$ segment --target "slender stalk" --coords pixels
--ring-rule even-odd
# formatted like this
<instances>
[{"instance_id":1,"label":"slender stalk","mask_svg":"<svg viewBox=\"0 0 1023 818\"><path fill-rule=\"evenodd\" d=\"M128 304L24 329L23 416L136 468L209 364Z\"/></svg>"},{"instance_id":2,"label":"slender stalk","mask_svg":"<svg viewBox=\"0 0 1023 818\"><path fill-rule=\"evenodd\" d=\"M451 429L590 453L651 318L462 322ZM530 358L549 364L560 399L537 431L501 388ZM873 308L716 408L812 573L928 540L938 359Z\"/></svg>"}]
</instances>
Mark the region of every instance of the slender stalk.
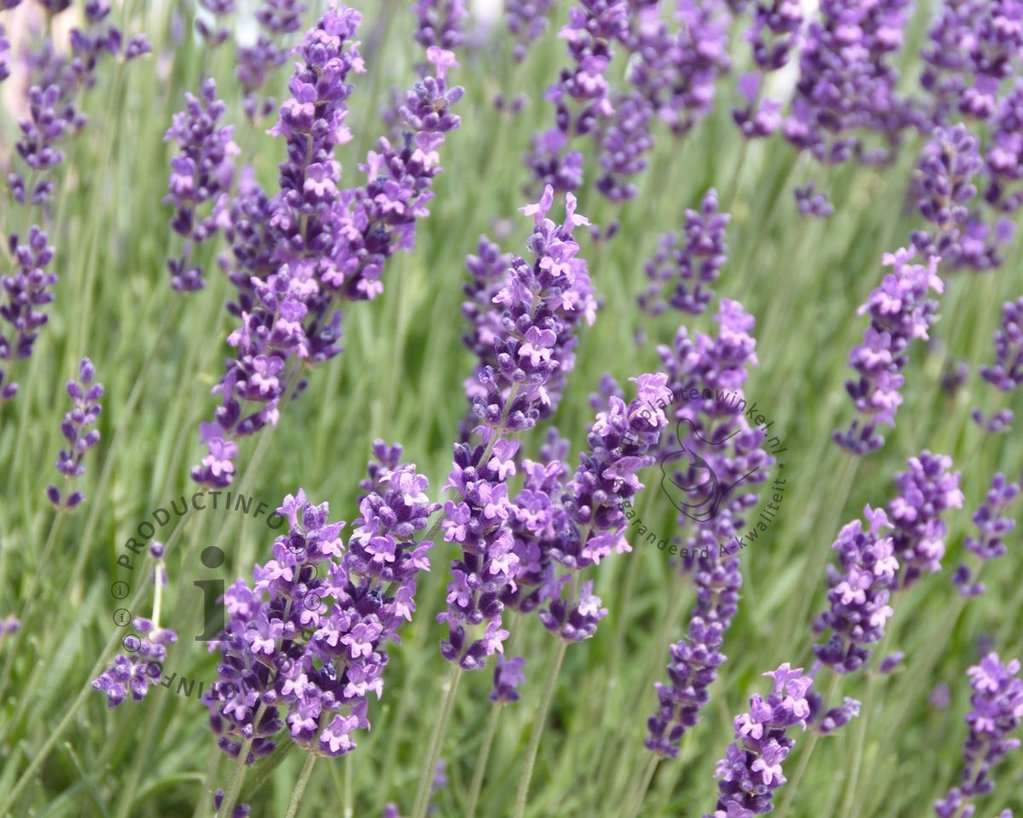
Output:
<instances>
[{"instance_id":1,"label":"slender stalk","mask_svg":"<svg viewBox=\"0 0 1023 818\"><path fill-rule=\"evenodd\" d=\"M494 704L491 709L482 744L476 759L474 773L470 788L468 803L466 810L466 818L475 818L476 810L489 757L496 734L502 708L501 704Z\"/></svg>"},{"instance_id":2,"label":"slender stalk","mask_svg":"<svg viewBox=\"0 0 1023 818\"><path fill-rule=\"evenodd\" d=\"M297 815L300 804L317 758L317 754L309 752L293 791L287 810L285 818L293 818Z\"/></svg>"},{"instance_id":3,"label":"slender stalk","mask_svg":"<svg viewBox=\"0 0 1023 818\"><path fill-rule=\"evenodd\" d=\"M636 818L642 805L661 759L660 755L652 753L645 770L644 774L636 791L629 803L632 804L628 808L627 818Z\"/></svg>"},{"instance_id":4,"label":"slender stalk","mask_svg":"<svg viewBox=\"0 0 1023 818\"><path fill-rule=\"evenodd\" d=\"M463 672L459 664L453 664L451 672L446 682L447 688L440 715L438 720L435 724L430 746L421 775L414 809L412 818L424 818L427 810L433 777L440 751L453 709L457 688Z\"/></svg>"},{"instance_id":5,"label":"slender stalk","mask_svg":"<svg viewBox=\"0 0 1023 818\"><path fill-rule=\"evenodd\" d=\"M86 683L81 689L61 720L49 736L10 791L0 799L0 816L7 815L37 771L61 738L89 694L93 692L90 681L100 674L104 668L111 652L120 641L120 632L114 632L108 640L88 675ZM146 584L141 584L127 607L130 611L137 606L146 590Z\"/></svg>"},{"instance_id":6,"label":"slender stalk","mask_svg":"<svg viewBox=\"0 0 1023 818\"><path fill-rule=\"evenodd\" d=\"M792 779L787 782L785 796L778 812L778 818L785 818L788 814L793 801L808 767L810 759L820 737L818 729L811 728L811 735L808 743L804 748L800 758L800 762ZM836 673L832 673L832 678L821 704L822 709L832 701L837 688L840 676Z\"/></svg>"},{"instance_id":7,"label":"slender stalk","mask_svg":"<svg viewBox=\"0 0 1023 818\"><path fill-rule=\"evenodd\" d=\"M523 818L536 759L549 708L560 671L569 642L559 637L553 661L549 669L539 709L534 724L527 750L526 761L518 785L514 814L514 818Z\"/></svg>"},{"instance_id":8,"label":"slender stalk","mask_svg":"<svg viewBox=\"0 0 1023 818\"><path fill-rule=\"evenodd\" d=\"M232 816L247 770L246 760L248 756L255 738L255 732L266 710L266 704L261 702L255 713L253 720L254 731L252 736L244 740L240 749L230 782L220 809L217 815L228 817Z\"/></svg>"}]
</instances>

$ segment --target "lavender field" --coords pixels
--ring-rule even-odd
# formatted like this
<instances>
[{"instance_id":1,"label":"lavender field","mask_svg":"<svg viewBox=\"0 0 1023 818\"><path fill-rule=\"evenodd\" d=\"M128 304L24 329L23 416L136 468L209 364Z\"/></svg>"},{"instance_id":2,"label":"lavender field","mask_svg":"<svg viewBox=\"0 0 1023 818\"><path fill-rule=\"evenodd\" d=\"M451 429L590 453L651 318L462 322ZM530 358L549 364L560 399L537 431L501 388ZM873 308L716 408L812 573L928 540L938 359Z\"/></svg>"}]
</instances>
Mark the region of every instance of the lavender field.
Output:
<instances>
[{"instance_id":1,"label":"lavender field","mask_svg":"<svg viewBox=\"0 0 1023 818\"><path fill-rule=\"evenodd\" d=\"M1023 1L1000 0L0 0L0 805L0 817L687 818L924 818L1023 817L1023 436Z\"/></svg>"}]
</instances>

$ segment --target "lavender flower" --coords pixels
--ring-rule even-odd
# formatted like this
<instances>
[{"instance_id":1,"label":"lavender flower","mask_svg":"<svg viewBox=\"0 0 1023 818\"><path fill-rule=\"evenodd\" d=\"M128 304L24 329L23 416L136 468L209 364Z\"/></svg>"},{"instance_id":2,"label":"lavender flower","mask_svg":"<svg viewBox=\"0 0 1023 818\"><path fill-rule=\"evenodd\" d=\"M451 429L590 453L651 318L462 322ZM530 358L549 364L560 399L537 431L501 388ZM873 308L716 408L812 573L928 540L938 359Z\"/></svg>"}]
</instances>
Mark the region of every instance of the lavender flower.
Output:
<instances>
[{"instance_id":1,"label":"lavender flower","mask_svg":"<svg viewBox=\"0 0 1023 818\"><path fill-rule=\"evenodd\" d=\"M863 510L869 526L864 530L860 520L854 520L842 528L832 548L838 554L838 568L828 565L828 610L820 614L814 625L814 632L820 634L831 631L826 641L814 647L814 654L821 662L841 674L854 672L867 662L872 652L871 646L881 640L887 620L894 613L888 603L900 564L894 555L892 537L881 535L881 530L892 527L883 509L872 509L869 505Z\"/></svg>"},{"instance_id":2,"label":"lavender flower","mask_svg":"<svg viewBox=\"0 0 1023 818\"><path fill-rule=\"evenodd\" d=\"M280 401L296 395L299 362L319 363L340 354L341 315L338 300L371 300L382 292L381 273L390 254L413 247L417 221L428 214L432 178L440 171L437 152L447 132L458 127L460 121L449 109L461 96L461 88L448 88L444 76L455 63L450 52L429 48L427 56L435 66L436 76L424 77L409 92L401 112L410 131L399 148L382 139L361 168L368 178L364 186L339 190L341 166L333 157L334 149L349 140L346 101L353 88L345 81L350 72L365 70L356 45L349 42L361 18L356 10L333 6L307 34L297 53L302 57L290 86L294 95L281 106L280 119L270 132L286 139L289 159L281 167L280 192L263 205L262 194L253 182L244 193L246 215L263 221L232 234L239 271L231 278L238 284L241 325L227 339L238 350L216 392L223 399L214 424L202 424L199 431L209 453L191 474L197 482L220 487L231 483L236 439L278 422ZM250 291L242 283L248 271Z\"/></svg>"},{"instance_id":3,"label":"lavender flower","mask_svg":"<svg viewBox=\"0 0 1023 818\"><path fill-rule=\"evenodd\" d=\"M782 773L782 764L796 742L786 734L792 726L799 725L805 730L810 710L808 697L812 692L813 678L802 675L802 668L793 669L785 662L776 671L763 674L773 679L773 690L766 700L758 695L751 696L749 711L736 717L734 722L735 740L728 748L725 757L718 762L715 776L719 781L719 796L714 815L703 818L741 818L773 811L773 792L787 782Z\"/></svg>"},{"instance_id":4,"label":"lavender flower","mask_svg":"<svg viewBox=\"0 0 1023 818\"><path fill-rule=\"evenodd\" d=\"M10 76L10 69L7 60L7 56L10 50L11 45L10 41L6 38L4 26L0 24L0 82L2 82Z\"/></svg>"},{"instance_id":5,"label":"lavender flower","mask_svg":"<svg viewBox=\"0 0 1023 818\"><path fill-rule=\"evenodd\" d=\"M25 178L15 171L8 174L8 180L14 199L21 203L30 202L37 205L46 202L53 190L53 184L46 174L64 161L64 153L56 146L67 132L84 124L73 109L60 103L61 89L56 85L49 85L45 89L34 85L29 91L28 117L18 122L21 137L15 145L15 149L27 167L40 179L31 190L27 190Z\"/></svg>"},{"instance_id":6,"label":"lavender flower","mask_svg":"<svg viewBox=\"0 0 1023 818\"><path fill-rule=\"evenodd\" d=\"M1012 423L1014 415L1012 411L1007 409L1001 410L988 418L982 410L978 409L974 409L971 413L971 420L988 434L998 434L1008 429Z\"/></svg>"},{"instance_id":7,"label":"lavender flower","mask_svg":"<svg viewBox=\"0 0 1023 818\"><path fill-rule=\"evenodd\" d=\"M513 56L516 62L522 62L531 44L542 36L546 30L555 0L508 0L505 5L505 12L507 27L515 42Z\"/></svg>"},{"instance_id":8,"label":"lavender flower","mask_svg":"<svg viewBox=\"0 0 1023 818\"><path fill-rule=\"evenodd\" d=\"M515 657L511 659L505 659L500 655L495 664L493 688L488 697L496 703L508 703L518 701L520 696L517 688L525 678L522 670L526 660L522 657Z\"/></svg>"},{"instance_id":9,"label":"lavender flower","mask_svg":"<svg viewBox=\"0 0 1023 818\"><path fill-rule=\"evenodd\" d=\"M749 544L744 542L745 511L757 503L758 497L751 487L764 482L774 458L765 451L766 426L751 427L746 416L747 403L742 389L750 367L757 365L756 340L751 334L755 320L738 302L723 298L716 319L720 329L716 338L699 333L691 337L684 326L680 327L671 346L657 347L673 393L671 420L676 424L674 441L665 439L657 453L662 469L661 485L679 512L678 520L687 540L682 563L683 571L692 568L694 555L706 551L721 554L721 545L734 540L741 548ZM772 437L776 450L781 440Z\"/></svg>"},{"instance_id":10,"label":"lavender flower","mask_svg":"<svg viewBox=\"0 0 1023 818\"><path fill-rule=\"evenodd\" d=\"M955 266L964 266L960 244L961 231L971 216L968 205L978 192L973 180L982 167L982 161L978 152L978 140L961 123L950 129L937 128L922 151L915 175L919 209L924 218L934 225L933 232L915 231L911 241L924 256L941 256Z\"/></svg>"},{"instance_id":11,"label":"lavender flower","mask_svg":"<svg viewBox=\"0 0 1023 818\"><path fill-rule=\"evenodd\" d=\"M834 212L834 208L825 193L816 191L816 185L812 181L803 186L796 186L793 191L798 211L802 216L812 218L825 218L831 216Z\"/></svg>"},{"instance_id":12,"label":"lavender flower","mask_svg":"<svg viewBox=\"0 0 1023 818\"><path fill-rule=\"evenodd\" d=\"M648 164L644 156L654 145L650 130L654 116L653 107L637 92L614 96L613 111L600 137L600 154L599 161L602 172L596 183L597 189L611 201L620 202L634 198L638 192L636 186L628 180L644 170Z\"/></svg>"},{"instance_id":13,"label":"lavender flower","mask_svg":"<svg viewBox=\"0 0 1023 818\"><path fill-rule=\"evenodd\" d=\"M661 235L656 254L645 265L646 274L651 283L648 288L637 300L641 310L651 316L657 316L665 310L668 304L681 311L696 315L705 311L713 296L712 286L717 279L721 268L727 260L725 230L731 218L730 213L719 213L717 193L712 187L704 197L699 211L686 209L682 232ZM665 300L665 291L671 292Z\"/></svg>"},{"instance_id":14,"label":"lavender flower","mask_svg":"<svg viewBox=\"0 0 1023 818\"><path fill-rule=\"evenodd\" d=\"M289 35L301 29L301 17L308 9L307 5L296 0L264 0L254 15L261 30L254 45L238 48L236 75L244 92L243 108L250 122L272 113L275 102L271 99L260 100L259 93L266 84L270 74L286 63L289 49L286 43Z\"/></svg>"},{"instance_id":15,"label":"lavender flower","mask_svg":"<svg viewBox=\"0 0 1023 818\"><path fill-rule=\"evenodd\" d=\"M842 705L831 709L821 716L815 725L821 734L829 734L843 727L853 719L859 717L861 702L846 696Z\"/></svg>"},{"instance_id":16,"label":"lavender flower","mask_svg":"<svg viewBox=\"0 0 1023 818\"><path fill-rule=\"evenodd\" d=\"M1021 488L1020 483L1009 482L1002 473L997 473L993 478L986 499L972 516L972 520L977 528L979 537L965 537L963 545L966 550L985 562L1001 556L1007 552L1002 538L1015 528L1015 521L1004 513L1020 493ZM952 579L964 597L982 595L985 585L975 579L972 568L965 564L960 564Z\"/></svg>"},{"instance_id":17,"label":"lavender flower","mask_svg":"<svg viewBox=\"0 0 1023 818\"><path fill-rule=\"evenodd\" d=\"M965 764L960 785L951 789L944 798L935 803L935 812L938 818L954 818L965 807L964 815L973 815L972 800L990 793L996 784L989 773L1011 751L1021 746L1019 739L1009 737L1023 722L1023 681L1019 679L1020 663L1015 659L1003 664L996 653L990 653L968 671L973 692L971 699L972 709L966 718L970 733L964 744L963 753Z\"/></svg>"},{"instance_id":18,"label":"lavender flower","mask_svg":"<svg viewBox=\"0 0 1023 818\"><path fill-rule=\"evenodd\" d=\"M858 380L846 382L846 388L862 418L854 420L846 432L836 431L833 436L834 441L853 454L861 455L881 448L885 440L877 430L878 425L894 426L896 411L902 400L901 389L905 381L900 372L907 363L907 348L912 339L927 339L929 329L936 319L937 302L926 298L930 289L943 293L944 286L936 271L940 258L932 256L926 266L911 264L914 250L901 249L893 254L885 254L883 263L893 268L856 313L870 315L871 323L864 335L864 342L851 351L849 364L859 375Z\"/></svg>"},{"instance_id":19,"label":"lavender flower","mask_svg":"<svg viewBox=\"0 0 1023 818\"><path fill-rule=\"evenodd\" d=\"M909 458L907 470L896 475L895 482L898 494L889 504L889 513L894 529L892 536L894 553L899 563L899 587L908 587L924 573L934 573L940 570L945 548L943 539L947 529L941 515L949 508L962 508L964 497L958 486L960 474L951 470L952 460L948 456L934 455L925 450L918 456Z\"/></svg>"},{"instance_id":20,"label":"lavender flower","mask_svg":"<svg viewBox=\"0 0 1023 818\"><path fill-rule=\"evenodd\" d=\"M52 287L56 284L57 276L46 269L54 257L54 248L48 245L48 235L34 225L29 229L25 244L20 244L17 234L10 235L9 249L18 269L14 274L0 277L3 299L0 303L0 317L10 324L13 331L10 337L0 331L0 362L31 357L39 329L48 322L49 316L40 309L53 301ZM18 391L18 384L11 382L4 384L4 370L0 367L0 402L12 399Z\"/></svg>"},{"instance_id":21,"label":"lavender flower","mask_svg":"<svg viewBox=\"0 0 1023 818\"><path fill-rule=\"evenodd\" d=\"M0 620L0 644L1 646L6 636L16 633L20 628L21 623L13 614L9 614L4 619Z\"/></svg>"},{"instance_id":22,"label":"lavender flower","mask_svg":"<svg viewBox=\"0 0 1023 818\"><path fill-rule=\"evenodd\" d=\"M1000 212L1011 212L1017 210L1023 202L1023 192L1018 184L1023 178L1023 140L1019 137L1023 123L1023 81L1017 81L1015 88L1001 100L992 122L990 144L986 156L986 167L989 183L985 191L985 201Z\"/></svg>"},{"instance_id":23,"label":"lavender flower","mask_svg":"<svg viewBox=\"0 0 1023 818\"><path fill-rule=\"evenodd\" d=\"M417 0L412 12L417 16L418 27L415 36L415 41L425 48L438 47L451 51L460 47L465 41L464 22L468 15L464 0Z\"/></svg>"},{"instance_id":24,"label":"lavender flower","mask_svg":"<svg viewBox=\"0 0 1023 818\"><path fill-rule=\"evenodd\" d=\"M732 117L744 137L748 139L764 138L772 134L782 125L781 102L773 98L761 99L761 90L764 80L760 73L748 73L740 77L737 87L740 96L745 99L745 107L732 109Z\"/></svg>"},{"instance_id":25,"label":"lavender flower","mask_svg":"<svg viewBox=\"0 0 1023 818\"><path fill-rule=\"evenodd\" d=\"M756 65L763 71L777 71L788 62L789 55L795 46L797 37L803 23L803 15L800 3L795 0L759 0L755 5L752 24L746 33L745 40L750 43Z\"/></svg>"},{"instance_id":26,"label":"lavender flower","mask_svg":"<svg viewBox=\"0 0 1023 818\"><path fill-rule=\"evenodd\" d=\"M374 489L363 497L356 526L345 552L339 534L344 523L328 523L329 505L308 503L302 490L286 498L278 512L288 519L290 530L273 544L273 559L254 569L252 588L240 579L225 594L228 619L218 647L222 656L217 679L204 698L211 715L211 726L222 749L237 757L243 739L253 739L247 763L273 749L270 739L280 727L282 713L293 742L328 756L343 756L357 747L352 734L357 729L368 729L368 693L382 694L382 672L388 658L383 645L396 639L399 625L412 618L417 572L429 569L427 555L432 543L414 539L436 507L426 498L427 481L409 464L391 470L382 464L370 470Z\"/></svg>"},{"instance_id":27,"label":"lavender flower","mask_svg":"<svg viewBox=\"0 0 1023 818\"><path fill-rule=\"evenodd\" d=\"M146 695L150 687L159 684L162 671L162 664L166 658L166 646L177 641L177 635L173 630L157 627L150 619L136 618L132 622L133 627L142 637L130 635L124 641L134 639L138 646L131 653L130 657L118 654L112 665L92 681L92 687L107 696L108 708L115 708L125 701L128 694L136 701L141 701Z\"/></svg>"},{"instance_id":28,"label":"lavender flower","mask_svg":"<svg viewBox=\"0 0 1023 818\"><path fill-rule=\"evenodd\" d=\"M727 659L719 650L738 607L739 593L742 582L738 558L730 557L722 561L715 550L699 556L694 577L697 593L697 602L690 616L688 636L670 646L671 664L667 666L669 684L658 683L654 685L659 701L659 709L647 722L649 734L644 743L647 749L664 757L678 757L680 743L686 731L698 723L700 711L709 699L709 688L717 676L717 668Z\"/></svg>"},{"instance_id":29,"label":"lavender flower","mask_svg":"<svg viewBox=\"0 0 1023 818\"><path fill-rule=\"evenodd\" d=\"M508 439L508 433L531 428L556 399L565 373L574 367L575 325L583 318L592 323L596 307L585 261L577 257L579 247L571 235L574 229L588 221L575 213L575 197L566 195L566 222L560 226L546 216L553 205L553 190L549 185L539 203L522 208L523 214L534 217L534 232L527 243L536 260L531 264L520 258L513 259L499 291L491 299L503 309L499 332L489 343L477 376L483 392L472 391L471 399L481 444L459 443L454 448L454 465L444 489L455 488L458 497L445 503L442 525L446 541L459 543L463 555L452 563L452 579L448 587L448 610L437 617L448 625L448 638L440 643L443 657L469 671L485 667L487 657L502 651L502 643L509 633L502 628L502 594L514 585L518 562L510 522L515 510L508 493L508 479L516 473L515 457L519 444ZM487 274L484 288L493 286L492 276Z\"/></svg>"},{"instance_id":30,"label":"lavender flower","mask_svg":"<svg viewBox=\"0 0 1023 818\"><path fill-rule=\"evenodd\" d=\"M539 611L539 617L546 628L568 642L581 641L591 637L607 611L592 593L592 582L584 582L575 599L575 584L571 586L568 600L563 598L562 587L577 579L579 572L590 566L599 565L611 552L626 553L632 550L625 536L628 522L624 508L644 486L636 477L639 470L653 464L655 460L649 453L655 448L668 421L662 407L669 406L671 395L664 372L629 379L636 383L637 397L627 405L621 398L611 397L608 410L599 413L587 437L588 450L580 456L580 464L560 500L561 508L552 521L555 535L546 545L552 560L568 571L551 579L547 606Z\"/></svg>"},{"instance_id":31,"label":"lavender flower","mask_svg":"<svg viewBox=\"0 0 1023 818\"><path fill-rule=\"evenodd\" d=\"M89 358L83 358L79 365L79 381L69 380L65 388L74 408L66 414L60 428L69 448L60 451L56 467L69 481L85 473L83 462L86 452L99 442L100 432L93 427L102 409L100 401L104 391L102 384L93 382L95 378L95 370ZM59 488L52 484L47 487L47 496L57 511L67 511L79 505L84 498L81 491L75 490L64 499Z\"/></svg>"},{"instance_id":32,"label":"lavender flower","mask_svg":"<svg viewBox=\"0 0 1023 818\"><path fill-rule=\"evenodd\" d=\"M880 0L851 6L843 0L822 0L820 20L809 23L800 57L800 71L792 112L784 126L785 135L795 147L808 150L821 162L839 163L854 158L866 163L890 162L899 143L901 131L913 121L907 105L897 94L897 72L887 59L901 47L907 20L908 0ZM872 148L864 138L876 134L883 141L880 147Z\"/></svg>"},{"instance_id":33,"label":"lavender flower","mask_svg":"<svg viewBox=\"0 0 1023 818\"><path fill-rule=\"evenodd\" d=\"M203 268L190 262L192 246L206 242L217 233L227 202L227 192L231 186L234 173L231 157L241 152L232 139L233 126L218 127L218 121L226 110L225 104L217 98L215 81L209 77L201 84L200 99L186 93L186 109L175 114L163 141L177 141L180 151L171 162L168 194L164 201L175 206L175 214L170 223L173 230L187 240L181 256L168 262L173 288L180 291L192 291L203 289ZM213 205L210 214L203 217L197 212L209 203Z\"/></svg>"},{"instance_id":34,"label":"lavender flower","mask_svg":"<svg viewBox=\"0 0 1023 818\"><path fill-rule=\"evenodd\" d=\"M1001 325L994 335L995 359L994 365L980 367L980 373L983 378L1001 391L1011 392L1023 385L1023 296L1013 302L1006 302L1003 307Z\"/></svg>"}]
</instances>

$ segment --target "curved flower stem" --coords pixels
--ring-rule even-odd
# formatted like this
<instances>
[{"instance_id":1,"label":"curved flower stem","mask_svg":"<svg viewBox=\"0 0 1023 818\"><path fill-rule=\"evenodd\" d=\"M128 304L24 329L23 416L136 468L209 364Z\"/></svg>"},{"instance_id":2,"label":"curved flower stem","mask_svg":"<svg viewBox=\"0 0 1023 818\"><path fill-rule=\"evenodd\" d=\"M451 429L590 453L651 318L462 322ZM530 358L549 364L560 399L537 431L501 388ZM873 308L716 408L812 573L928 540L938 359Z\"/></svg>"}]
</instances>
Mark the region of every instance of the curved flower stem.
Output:
<instances>
[{"instance_id":1,"label":"curved flower stem","mask_svg":"<svg viewBox=\"0 0 1023 818\"><path fill-rule=\"evenodd\" d=\"M430 746L421 776L412 818L424 818L428 805L432 782L440 752L453 709L457 688L463 672L461 666L453 663L451 672L446 682L447 688L438 720L435 725Z\"/></svg>"},{"instance_id":2,"label":"curved flower stem","mask_svg":"<svg viewBox=\"0 0 1023 818\"><path fill-rule=\"evenodd\" d=\"M630 802L631 806L627 814L627 818L636 818L644 801L657 768L661 760L661 756L657 754L652 753L645 770L644 774L636 791Z\"/></svg>"},{"instance_id":3,"label":"curved flower stem","mask_svg":"<svg viewBox=\"0 0 1023 818\"><path fill-rule=\"evenodd\" d=\"M808 743L804 748L800 758L800 762L792 779L787 782L785 797L778 811L778 818L785 818L788 814L796 793L808 767L814 749L820 737L820 732L814 726ZM826 693L821 702L821 709L825 708L834 697L840 677L837 673L833 673Z\"/></svg>"},{"instance_id":4,"label":"curved flower stem","mask_svg":"<svg viewBox=\"0 0 1023 818\"><path fill-rule=\"evenodd\" d=\"M255 733L266 709L266 704L262 701L254 714L253 723L254 730L252 736L243 741L225 796L218 814L229 818L233 813L247 770L246 760L248 756L255 738Z\"/></svg>"},{"instance_id":5,"label":"curved flower stem","mask_svg":"<svg viewBox=\"0 0 1023 818\"><path fill-rule=\"evenodd\" d=\"M110 653L120 641L120 632L114 632L108 640L87 677L87 681L59 723L49 736L10 791L0 801L0 816L7 815L34 775L56 744L61 738L87 697L92 691L91 680L100 674L106 665ZM126 607L130 610L138 606L148 586L142 583ZM16 716L11 725L18 720Z\"/></svg>"},{"instance_id":6,"label":"curved flower stem","mask_svg":"<svg viewBox=\"0 0 1023 818\"><path fill-rule=\"evenodd\" d=\"M466 809L466 818L475 818L476 810L489 757L496 734L502 708L501 704L494 704L491 709L481 748L478 754Z\"/></svg>"},{"instance_id":7,"label":"curved flower stem","mask_svg":"<svg viewBox=\"0 0 1023 818\"><path fill-rule=\"evenodd\" d=\"M527 751L526 762L518 784L514 814L515 818L523 818L527 802L529 789L540 742L559 673L568 647L568 642L559 637L558 643L552 663L549 669L541 702L534 724ZM572 587L574 593L574 587L577 583L573 580ZM572 579L577 580L578 573Z\"/></svg>"},{"instance_id":8,"label":"curved flower stem","mask_svg":"<svg viewBox=\"0 0 1023 818\"><path fill-rule=\"evenodd\" d=\"M293 791L287 810L285 818L292 818L296 817L307 784L318 756L314 752L309 752Z\"/></svg>"}]
</instances>

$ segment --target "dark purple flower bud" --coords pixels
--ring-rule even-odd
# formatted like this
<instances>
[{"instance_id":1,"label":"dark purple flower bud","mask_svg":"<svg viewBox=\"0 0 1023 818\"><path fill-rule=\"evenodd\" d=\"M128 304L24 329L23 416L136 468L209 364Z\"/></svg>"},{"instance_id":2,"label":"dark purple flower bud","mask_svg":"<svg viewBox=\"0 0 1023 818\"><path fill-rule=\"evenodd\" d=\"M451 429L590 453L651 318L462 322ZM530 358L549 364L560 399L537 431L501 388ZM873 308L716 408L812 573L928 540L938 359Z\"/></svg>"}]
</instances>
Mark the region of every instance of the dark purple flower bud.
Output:
<instances>
[{"instance_id":1,"label":"dark purple flower bud","mask_svg":"<svg viewBox=\"0 0 1023 818\"><path fill-rule=\"evenodd\" d=\"M979 536L965 537L963 545L966 550L985 562L1004 555L1007 549L1003 541L1004 536L1015 528L1015 520L1006 514L1008 508L1020 493L1021 489L1020 483L1010 482L1002 473L997 473L993 478L985 500L973 515L972 519L978 531ZM984 592L984 584L974 579L973 571L967 564L960 564L955 572L953 580L960 592L967 596L976 596Z\"/></svg>"},{"instance_id":2,"label":"dark purple flower bud","mask_svg":"<svg viewBox=\"0 0 1023 818\"><path fill-rule=\"evenodd\" d=\"M524 657L515 657L511 659L505 659L500 655L495 664L493 687L489 695L490 699L496 703L507 703L518 701L520 697L517 687L525 680L523 672L525 661Z\"/></svg>"},{"instance_id":3,"label":"dark purple flower bud","mask_svg":"<svg viewBox=\"0 0 1023 818\"><path fill-rule=\"evenodd\" d=\"M900 666L905 658L905 654L902 652L896 652L884 658L879 666L879 672L882 674L887 674L892 672Z\"/></svg>"},{"instance_id":4,"label":"dark purple flower bud","mask_svg":"<svg viewBox=\"0 0 1023 818\"><path fill-rule=\"evenodd\" d=\"M508 0L505 5L505 13L508 30L515 40L513 55L516 62L522 61L531 45L544 34L547 28L550 16L555 4L554 0Z\"/></svg>"},{"instance_id":5,"label":"dark purple flower bud","mask_svg":"<svg viewBox=\"0 0 1023 818\"><path fill-rule=\"evenodd\" d=\"M825 218L831 216L834 212L834 208L825 193L817 191L814 182L811 181L804 186L794 188L794 195L798 209L801 215L812 218Z\"/></svg>"},{"instance_id":6,"label":"dark purple flower bud","mask_svg":"<svg viewBox=\"0 0 1023 818\"><path fill-rule=\"evenodd\" d=\"M103 385L94 382L95 370L90 360L84 357L79 366L79 382L69 381L66 390L74 406L65 416L60 429L68 444L68 448L60 451L56 467L70 481L86 472L83 463L86 452L97 444L100 436L98 430L91 428L95 424L102 409L99 401L103 394ZM70 510L79 504L83 498L81 491L74 491L62 504L60 491L54 486L48 486L47 496L58 511Z\"/></svg>"},{"instance_id":7,"label":"dark purple flower bud","mask_svg":"<svg viewBox=\"0 0 1023 818\"><path fill-rule=\"evenodd\" d=\"M1023 385L1023 296L1015 301L1006 302L1003 308L1000 328L994 333L995 362L993 366L982 366L979 371L982 377L1001 391L1010 392Z\"/></svg>"},{"instance_id":8,"label":"dark purple flower bud","mask_svg":"<svg viewBox=\"0 0 1023 818\"><path fill-rule=\"evenodd\" d=\"M827 711L816 723L818 731L823 734L829 734L839 729L860 715L861 702L846 696L842 705Z\"/></svg>"},{"instance_id":9,"label":"dark purple flower bud","mask_svg":"<svg viewBox=\"0 0 1023 818\"><path fill-rule=\"evenodd\" d=\"M468 16L464 0L417 0L413 10L418 22L415 40L425 48L433 46L452 51L460 47L465 41L464 22Z\"/></svg>"}]
</instances>

